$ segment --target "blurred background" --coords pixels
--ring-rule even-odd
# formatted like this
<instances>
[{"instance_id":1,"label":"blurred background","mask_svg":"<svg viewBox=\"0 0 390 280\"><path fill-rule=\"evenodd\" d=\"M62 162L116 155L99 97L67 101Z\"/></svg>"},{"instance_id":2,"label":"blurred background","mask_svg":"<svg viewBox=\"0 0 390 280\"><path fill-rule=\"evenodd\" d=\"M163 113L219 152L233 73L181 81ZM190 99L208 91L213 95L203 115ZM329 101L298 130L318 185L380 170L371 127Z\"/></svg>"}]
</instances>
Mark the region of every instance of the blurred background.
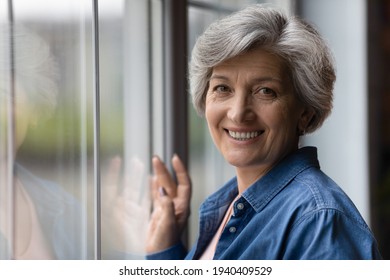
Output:
<instances>
[{"instance_id":1,"label":"blurred background","mask_svg":"<svg viewBox=\"0 0 390 280\"><path fill-rule=\"evenodd\" d=\"M303 138L302 145L317 145L322 169L346 191L372 229L385 259L390 259L390 159L390 58L390 1L384 0L186 0L0 0L1 49L0 54L0 168L0 201L3 206L0 219L3 231L12 231L15 220L13 190L15 184L14 165L21 165L35 176L56 184L82 206L80 212L73 212L65 216L74 227L81 246L77 257L84 259L109 258L142 258L144 253L141 245L146 229L145 225L150 211L149 196L150 160L153 155L158 155L168 163L173 153L178 153L185 161L192 177L193 191L192 213L185 239L191 245L197 236L198 208L202 201L234 175L234 169L226 164L214 147L203 119L196 115L187 92L187 63L196 38L213 20L254 3L263 3L283 9L286 13L300 16L317 26L333 50L336 62L337 74L333 112L320 130ZM20 31L42 41L39 48L34 49L32 44L12 37ZM18 132L22 124L18 114L24 115L28 122L24 136L20 139ZM40 65L48 56L57 67L48 69ZM0 247L0 258L12 258L12 245L10 251ZM19 91L27 98L25 106L19 105ZM43 74L41 83L30 73ZM30 110L41 117L26 115ZM49 52L42 54L41 50L46 48ZM114 162L120 158L119 168ZM30 61L29 56L40 59Z\"/></svg>"}]
</instances>

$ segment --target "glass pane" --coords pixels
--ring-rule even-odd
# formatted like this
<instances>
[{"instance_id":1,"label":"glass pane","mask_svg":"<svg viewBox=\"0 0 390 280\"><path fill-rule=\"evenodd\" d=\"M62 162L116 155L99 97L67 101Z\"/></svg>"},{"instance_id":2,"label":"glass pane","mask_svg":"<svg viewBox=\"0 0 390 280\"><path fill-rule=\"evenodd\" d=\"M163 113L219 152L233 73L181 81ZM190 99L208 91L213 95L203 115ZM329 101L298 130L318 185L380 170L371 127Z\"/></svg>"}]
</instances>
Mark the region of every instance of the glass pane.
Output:
<instances>
[{"instance_id":1,"label":"glass pane","mask_svg":"<svg viewBox=\"0 0 390 280\"><path fill-rule=\"evenodd\" d=\"M44 1L13 0L12 4L14 21L10 20L6 1L1 1L0 64L0 88L1 92L0 113L0 161L1 237L0 258L5 259L91 259L101 257L107 259L139 259L144 257L144 241L150 211L149 190L150 158L152 154L163 154L162 50L162 9L160 0L109 1L99 0L99 45L94 40L92 0ZM99 91L99 109L93 103ZM100 133L96 140L94 128L97 123ZM95 90L96 74L99 74L99 88ZM99 48L99 61L95 61L95 51Z\"/></svg>"},{"instance_id":2,"label":"glass pane","mask_svg":"<svg viewBox=\"0 0 390 280\"><path fill-rule=\"evenodd\" d=\"M0 238L5 247L0 246L0 255L5 258L24 259L85 259L94 257L94 238L95 234L94 207L93 169L92 104L93 97L92 76L92 63L93 45L91 33L92 25L92 1L68 0L43 1L15 0L12 2L13 14L13 22L8 20L8 15L1 8L1 37L13 38L10 50L5 50L9 45L0 44L0 77L14 77L5 81L1 80L1 131L0 144L2 155L0 159L2 168L9 160L3 157L4 146L9 147L8 139L12 139L15 153L6 157L15 157L15 162L12 167L11 194L3 195L8 183L0 180L1 200L1 218ZM14 96L14 106L6 101ZM3 117L3 112L15 111ZM12 129L2 129L12 124ZM7 203L10 207L2 207Z\"/></svg>"},{"instance_id":3,"label":"glass pane","mask_svg":"<svg viewBox=\"0 0 390 280\"><path fill-rule=\"evenodd\" d=\"M102 170L101 177L102 190L101 197L101 218L102 258L110 258L116 252L125 251L125 232L121 233L124 229L118 219L119 212L126 213L124 209L118 209L116 208L123 205L119 195L122 191L119 187L119 183L122 179L121 166L117 168L111 168L113 160L117 157L121 164L123 163L124 141L123 143L124 125L124 110L123 79L124 75L123 70L123 37L124 5L123 1L99 1L99 53L100 75L100 111L101 115L100 122L100 134L101 166Z\"/></svg>"},{"instance_id":4,"label":"glass pane","mask_svg":"<svg viewBox=\"0 0 390 280\"><path fill-rule=\"evenodd\" d=\"M158 153L162 144L159 131L161 127L154 126L154 118L162 120L160 83L161 71L160 67L161 63L161 35L158 31L161 14L160 1L148 1L140 0L126 1L120 0L112 1L99 1L101 98L101 128L102 198L101 202L102 224L102 259L144 259L144 244L150 211L149 186L150 165L152 153Z\"/></svg>"},{"instance_id":5,"label":"glass pane","mask_svg":"<svg viewBox=\"0 0 390 280\"><path fill-rule=\"evenodd\" d=\"M12 174L14 158L13 147L13 119L12 117L14 108L13 103L13 96L11 93L11 71L8 70L11 68L10 50L11 46L10 31L8 24L8 6L6 1L0 2L0 259L7 259L11 258L12 248L13 225L12 220L13 213L12 192L13 178ZM8 240L5 239L4 236L9 236Z\"/></svg>"}]
</instances>

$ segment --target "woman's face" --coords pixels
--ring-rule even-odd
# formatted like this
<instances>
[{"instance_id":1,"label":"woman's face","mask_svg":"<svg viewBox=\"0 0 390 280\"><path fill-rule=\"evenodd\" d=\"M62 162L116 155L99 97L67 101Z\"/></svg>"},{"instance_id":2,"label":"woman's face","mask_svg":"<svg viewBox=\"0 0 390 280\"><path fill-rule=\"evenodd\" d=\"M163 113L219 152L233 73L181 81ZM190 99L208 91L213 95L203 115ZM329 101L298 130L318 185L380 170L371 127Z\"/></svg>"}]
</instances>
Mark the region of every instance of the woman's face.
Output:
<instances>
[{"instance_id":1,"label":"woman's face","mask_svg":"<svg viewBox=\"0 0 390 280\"><path fill-rule=\"evenodd\" d=\"M205 115L211 135L216 145L224 157L229 163L238 168L260 168L267 171L274 166L279 160L298 147L299 131L303 131L311 117L293 92L293 86L288 74L287 68L282 59L263 50L254 50L226 61L213 68L206 97Z\"/></svg>"},{"instance_id":2,"label":"woman's face","mask_svg":"<svg viewBox=\"0 0 390 280\"><path fill-rule=\"evenodd\" d=\"M15 95L14 110L14 122L15 126L14 131L15 132L14 139L14 152L15 154L24 141L27 135L28 129L31 125L35 125L37 121L37 115L33 108L33 106L29 100L26 93L22 87L16 85ZM7 110L11 110L8 101L3 95L2 98L0 121L1 130L5 133L8 132L7 128L10 122Z\"/></svg>"}]
</instances>

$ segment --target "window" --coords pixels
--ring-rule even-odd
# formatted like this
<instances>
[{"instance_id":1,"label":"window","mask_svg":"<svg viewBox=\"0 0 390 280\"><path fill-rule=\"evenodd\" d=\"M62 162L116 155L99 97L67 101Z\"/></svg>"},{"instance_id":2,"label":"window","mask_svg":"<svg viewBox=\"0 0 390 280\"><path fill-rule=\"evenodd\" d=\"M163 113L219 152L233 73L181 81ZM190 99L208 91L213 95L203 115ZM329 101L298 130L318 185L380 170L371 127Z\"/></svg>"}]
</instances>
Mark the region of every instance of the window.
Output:
<instances>
[{"instance_id":1,"label":"window","mask_svg":"<svg viewBox=\"0 0 390 280\"><path fill-rule=\"evenodd\" d=\"M150 209L148 179L151 172L150 159L153 154L159 154L167 163L174 152L178 153L186 163L189 150L192 157L190 165L194 180L195 207L212 189L207 186L220 186L232 173L215 151L203 124L190 111L191 133L187 130L188 99L186 93L187 45L192 45L195 36L213 19L254 1L189 1L189 11L186 1L136 0L92 0L46 1L10 0L1 2L0 17L1 28L0 59L1 70L0 91L1 97L0 132L0 208L0 259L16 258L71 259L143 258L142 242L145 237L146 223ZM209 172L202 176L200 166L206 162ZM189 233L190 239L196 237L196 226L192 226ZM191 150L186 144L191 136ZM198 219L193 214L191 225ZM43 250L34 250L34 243Z\"/></svg>"},{"instance_id":2,"label":"window","mask_svg":"<svg viewBox=\"0 0 390 280\"><path fill-rule=\"evenodd\" d=\"M205 121L197 116L187 94L187 65L190 52L197 36L215 19L253 3L272 3L292 13L297 5L306 18L313 14L307 1L278 0L70 0L9 0L0 2L0 259L140 259L144 257L143 241L146 235L146 221L150 213L149 188L149 177L151 173L151 156L157 154L168 163L173 153L178 153L188 165L193 184L192 214L189 223L188 244L192 244L198 233L198 207L205 197L221 186L234 175L234 169L227 165L212 143ZM319 137L308 138L307 142L319 142ZM326 164L333 164L333 158Z\"/></svg>"},{"instance_id":3,"label":"window","mask_svg":"<svg viewBox=\"0 0 390 280\"><path fill-rule=\"evenodd\" d=\"M148 181L150 170L150 159L152 154L164 154L164 124L162 62L162 1L85 1L73 0L38 1L15 0L1 2L0 89L1 98L0 131L1 170L0 193L1 208L0 225L0 259L23 258L59 259L142 258L144 254L142 240L145 236L145 220L149 216Z\"/></svg>"},{"instance_id":4,"label":"window","mask_svg":"<svg viewBox=\"0 0 390 280\"><path fill-rule=\"evenodd\" d=\"M1 135L2 151L2 171L8 175L7 180L1 184L1 237L1 258L93 258L96 241L96 224L93 218L95 208L93 199L96 191L93 187L93 164L95 157L93 150L93 115L92 111L94 98L93 81L94 74L93 59L94 45L92 39L93 21L91 1L49 1L35 1L33 5L28 5L26 0L8 1L7 14L1 21L2 47L2 68L1 97L6 100L1 123L5 133ZM33 250L32 244L39 244L40 250Z\"/></svg>"}]
</instances>

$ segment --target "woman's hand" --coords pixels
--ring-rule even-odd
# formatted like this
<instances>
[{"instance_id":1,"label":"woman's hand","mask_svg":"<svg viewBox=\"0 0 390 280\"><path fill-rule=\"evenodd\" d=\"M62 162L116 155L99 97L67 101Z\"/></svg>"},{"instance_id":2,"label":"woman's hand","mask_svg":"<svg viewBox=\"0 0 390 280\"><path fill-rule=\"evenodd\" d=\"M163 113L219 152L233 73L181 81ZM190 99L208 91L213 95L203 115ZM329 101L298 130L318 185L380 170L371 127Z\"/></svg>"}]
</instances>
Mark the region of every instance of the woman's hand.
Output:
<instances>
[{"instance_id":1,"label":"woman's hand","mask_svg":"<svg viewBox=\"0 0 390 280\"><path fill-rule=\"evenodd\" d=\"M152 187L153 209L149 225L146 247L146 253L154 253L168 248L178 243L182 233L186 225L190 212L191 184L186 168L178 156L174 155L172 159L172 164L177 180L177 185L163 162L157 156L153 157L152 161L154 172Z\"/></svg>"}]
</instances>

